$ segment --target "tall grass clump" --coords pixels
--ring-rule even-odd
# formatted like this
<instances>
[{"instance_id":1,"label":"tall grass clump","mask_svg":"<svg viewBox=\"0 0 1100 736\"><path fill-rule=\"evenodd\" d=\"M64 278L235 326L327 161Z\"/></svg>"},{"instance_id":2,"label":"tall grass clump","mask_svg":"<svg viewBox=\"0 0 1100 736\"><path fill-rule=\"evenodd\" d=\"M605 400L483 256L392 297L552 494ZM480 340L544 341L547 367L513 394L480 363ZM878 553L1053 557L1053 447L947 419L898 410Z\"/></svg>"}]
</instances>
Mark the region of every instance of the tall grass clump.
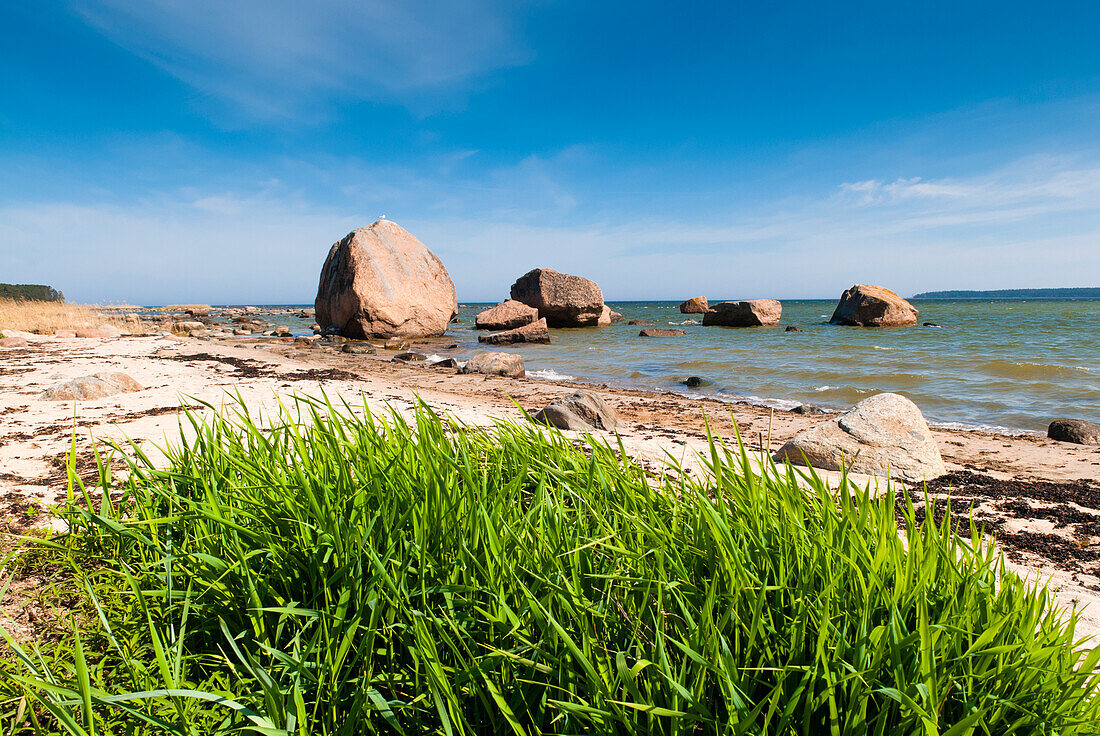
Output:
<instances>
[{"instance_id":1,"label":"tall grass clump","mask_svg":"<svg viewBox=\"0 0 1100 736\"><path fill-rule=\"evenodd\" d=\"M159 469L137 450L117 499L93 503L75 478L74 500L63 512L71 530L22 554L57 569L78 596L72 632L51 648L11 640L6 689L26 732L107 733L423 734L1082 734L1098 732L1097 659L1074 635L1075 615L1058 613L1046 592L1004 570L1000 558L973 527L969 540L953 533L953 519L916 521L913 508L847 486L839 494L814 475L771 466L762 478L750 473L744 447L711 441L703 472L690 473L673 463L653 473L596 439L575 443L556 432L506 423L486 431L464 426L421 407L410 423L397 416L354 418L347 407L306 399L272 426L247 415L189 418L196 436L168 450L169 462Z\"/></svg>"},{"instance_id":2,"label":"tall grass clump","mask_svg":"<svg viewBox=\"0 0 1100 736\"><path fill-rule=\"evenodd\" d=\"M55 301L20 300L0 298L0 328L43 334L52 334L58 330L79 329L89 329L108 324L131 330L135 329L135 322L106 312L107 308L98 306Z\"/></svg>"}]
</instances>

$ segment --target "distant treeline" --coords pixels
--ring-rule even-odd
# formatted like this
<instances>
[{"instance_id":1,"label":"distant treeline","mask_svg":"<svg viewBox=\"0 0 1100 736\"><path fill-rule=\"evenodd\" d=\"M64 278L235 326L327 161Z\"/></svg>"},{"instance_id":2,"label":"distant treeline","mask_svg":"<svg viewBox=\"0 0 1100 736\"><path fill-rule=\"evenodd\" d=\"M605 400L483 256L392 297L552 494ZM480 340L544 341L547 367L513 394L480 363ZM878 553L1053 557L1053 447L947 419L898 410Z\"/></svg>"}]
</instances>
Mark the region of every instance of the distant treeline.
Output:
<instances>
[{"instance_id":1,"label":"distant treeline","mask_svg":"<svg viewBox=\"0 0 1100 736\"><path fill-rule=\"evenodd\" d=\"M20 284L10 284L0 283L0 299L28 300L39 301L53 301L64 302L64 296L62 292L46 285Z\"/></svg>"},{"instance_id":2,"label":"distant treeline","mask_svg":"<svg viewBox=\"0 0 1100 736\"><path fill-rule=\"evenodd\" d=\"M1100 299L1100 287L1083 287L1077 288L1010 289L981 291L975 290L954 290L926 292L914 295L911 299Z\"/></svg>"}]
</instances>

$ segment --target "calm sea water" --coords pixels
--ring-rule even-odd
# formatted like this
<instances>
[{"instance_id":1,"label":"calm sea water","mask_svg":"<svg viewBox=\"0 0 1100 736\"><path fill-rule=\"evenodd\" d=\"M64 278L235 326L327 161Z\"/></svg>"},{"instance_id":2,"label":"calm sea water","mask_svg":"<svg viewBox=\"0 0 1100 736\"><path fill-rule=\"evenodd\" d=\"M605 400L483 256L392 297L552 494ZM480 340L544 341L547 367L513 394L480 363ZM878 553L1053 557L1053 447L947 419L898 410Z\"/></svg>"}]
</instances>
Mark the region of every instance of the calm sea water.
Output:
<instances>
[{"instance_id":1,"label":"calm sea water","mask_svg":"<svg viewBox=\"0 0 1100 736\"><path fill-rule=\"evenodd\" d=\"M552 344L502 347L523 355L530 375L545 378L571 377L578 380L790 407L804 402L839 411L881 390L899 393L915 401L931 422L978 427L1043 431L1052 418L1071 415L1100 423L1100 300L1060 301L917 301L921 322L935 322L942 327L858 328L827 325L835 301L784 301L782 325L797 324L802 332L788 333L780 328L721 328L679 323L699 315L681 315L673 302L610 302L626 319L650 319L656 327L683 326L688 335L670 338L639 338L640 327L619 323L609 327L552 330ZM465 304L460 310L460 323L450 326L457 342L467 349L478 349L473 317L489 304ZM681 385L689 375L703 378L708 384L695 390Z\"/></svg>"}]
</instances>

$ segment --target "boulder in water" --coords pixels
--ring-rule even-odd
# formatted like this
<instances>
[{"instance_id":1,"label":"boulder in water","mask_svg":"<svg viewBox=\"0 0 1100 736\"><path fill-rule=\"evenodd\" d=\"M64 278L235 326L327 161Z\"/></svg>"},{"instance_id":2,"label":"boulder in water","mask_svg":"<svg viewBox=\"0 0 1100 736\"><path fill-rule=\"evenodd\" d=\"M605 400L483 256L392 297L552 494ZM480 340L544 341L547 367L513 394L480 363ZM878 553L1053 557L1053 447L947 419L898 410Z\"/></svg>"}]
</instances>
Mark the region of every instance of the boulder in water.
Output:
<instances>
[{"instance_id":1,"label":"boulder in water","mask_svg":"<svg viewBox=\"0 0 1100 736\"><path fill-rule=\"evenodd\" d=\"M540 318L546 318L549 327L573 327L596 326L605 310L602 291L595 282L575 275L563 274L548 268L536 268L519 278L511 287L511 298L535 308ZM606 316L610 324L610 314Z\"/></svg>"},{"instance_id":2,"label":"boulder in water","mask_svg":"<svg viewBox=\"0 0 1100 736\"><path fill-rule=\"evenodd\" d=\"M916 325L919 312L907 301L891 290L878 286L862 284L857 284L844 291L830 320L831 324L855 326L903 326Z\"/></svg>"},{"instance_id":3,"label":"boulder in water","mask_svg":"<svg viewBox=\"0 0 1100 736\"><path fill-rule=\"evenodd\" d=\"M475 325L476 329L491 330L510 330L533 323L538 319L538 310L521 302L510 299L480 313L476 316Z\"/></svg>"},{"instance_id":4,"label":"boulder in water","mask_svg":"<svg viewBox=\"0 0 1100 736\"><path fill-rule=\"evenodd\" d=\"M648 328L640 331L639 334L640 337L670 337L686 335L686 331L682 329L652 328Z\"/></svg>"},{"instance_id":5,"label":"boulder in water","mask_svg":"<svg viewBox=\"0 0 1100 736\"><path fill-rule=\"evenodd\" d=\"M454 285L440 259L412 235L392 221L380 220L365 228L357 229L332 246L321 271L315 305L317 322L324 328L333 327L343 336L354 338L422 337L442 335L457 312L457 299Z\"/></svg>"},{"instance_id":6,"label":"boulder in water","mask_svg":"<svg viewBox=\"0 0 1100 736\"><path fill-rule=\"evenodd\" d=\"M779 301L766 299L723 302L715 305L703 315L703 326L722 326L737 327L764 326L778 324L782 314L782 306Z\"/></svg>"},{"instance_id":7,"label":"boulder in water","mask_svg":"<svg viewBox=\"0 0 1100 736\"><path fill-rule=\"evenodd\" d=\"M946 470L937 445L918 407L911 401L897 394L881 393L859 402L849 411L831 420L799 433L777 452L775 459L828 470L840 470L843 466L852 472L884 476L889 475L907 481L929 480L945 474Z\"/></svg>"},{"instance_id":8,"label":"boulder in water","mask_svg":"<svg viewBox=\"0 0 1100 736\"><path fill-rule=\"evenodd\" d=\"M703 296L699 296L685 301L679 305L679 311L684 314L705 314L709 308L707 298Z\"/></svg>"},{"instance_id":9,"label":"boulder in water","mask_svg":"<svg viewBox=\"0 0 1100 736\"><path fill-rule=\"evenodd\" d=\"M1100 445L1100 425L1083 419L1062 418L1053 420L1048 427L1048 437L1057 441L1085 445Z\"/></svg>"},{"instance_id":10,"label":"boulder in water","mask_svg":"<svg viewBox=\"0 0 1100 736\"><path fill-rule=\"evenodd\" d=\"M618 427L618 418L616 412L598 395L588 390L579 390L573 394L554 401L531 418L537 423L546 424L565 430L584 431L593 429L613 431Z\"/></svg>"},{"instance_id":11,"label":"boulder in water","mask_svg":"<svg viewBox=\"0 0 1100 736\"><path fill-rule=\"evenodd\" d=\"M478 341L481 343L497 345L521 343L532 343L549 344L551 340L546 321L544 318L533 323L502 332L479 336Z\"/></svg>"}]
</instances>

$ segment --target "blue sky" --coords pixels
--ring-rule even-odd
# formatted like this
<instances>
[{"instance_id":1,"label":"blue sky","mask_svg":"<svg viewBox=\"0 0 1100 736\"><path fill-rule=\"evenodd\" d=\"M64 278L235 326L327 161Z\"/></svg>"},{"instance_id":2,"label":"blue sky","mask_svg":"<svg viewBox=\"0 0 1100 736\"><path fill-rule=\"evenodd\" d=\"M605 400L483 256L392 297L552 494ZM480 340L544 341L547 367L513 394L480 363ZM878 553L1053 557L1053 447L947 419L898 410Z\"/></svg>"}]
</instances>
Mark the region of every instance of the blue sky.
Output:
<instances>
[{"instance_id":1,"label":"blue sky","mask_svg":"<svg viewBox=\"0 0 1100 736\"><path fill-rule=\"evenodd\" d=\"M444 260L464 301L504 299L514 278L538 265L596 278L609 299L834 297L854 282L881 283L907 295L925 289L1100 286L1100 4L1015 2L661 3L294 0L46 0L0 4L0 281L50 283L75 300L143 303L310 302L330 243L384 213L414 233Z\"/></svg>"}]
</instances>

